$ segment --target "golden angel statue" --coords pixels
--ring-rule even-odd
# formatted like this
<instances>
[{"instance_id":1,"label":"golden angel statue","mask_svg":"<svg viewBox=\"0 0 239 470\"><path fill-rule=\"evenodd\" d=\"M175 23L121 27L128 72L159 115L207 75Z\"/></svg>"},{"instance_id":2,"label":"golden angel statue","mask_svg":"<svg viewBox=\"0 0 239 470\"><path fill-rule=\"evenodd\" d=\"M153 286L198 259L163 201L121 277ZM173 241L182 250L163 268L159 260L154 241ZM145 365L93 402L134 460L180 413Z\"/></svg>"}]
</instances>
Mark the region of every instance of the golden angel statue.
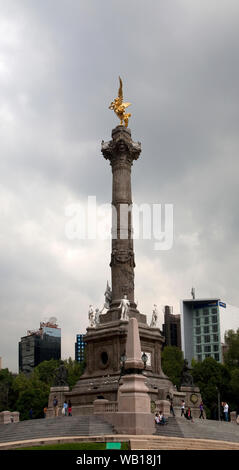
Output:
<instances>
[{"instance_id":1,"label":"golden angel statue","mask_svg":"<svg viewBox=\"0 0 239 470\"><path fill-rule=\"evenodd\" d=\"M123 103L123 90L122 79L119 77L120 86L118 92L118 97L114 99L114 101L110 103L109 109L114 110L114 111L120 120L120 125L126 124L125 125L125 127L128 127L128 123L130 116L131 118L131 113L126 113L125 111L127 107L131 105L131 103L127 102Z\"/></svg>"}]
</instances>

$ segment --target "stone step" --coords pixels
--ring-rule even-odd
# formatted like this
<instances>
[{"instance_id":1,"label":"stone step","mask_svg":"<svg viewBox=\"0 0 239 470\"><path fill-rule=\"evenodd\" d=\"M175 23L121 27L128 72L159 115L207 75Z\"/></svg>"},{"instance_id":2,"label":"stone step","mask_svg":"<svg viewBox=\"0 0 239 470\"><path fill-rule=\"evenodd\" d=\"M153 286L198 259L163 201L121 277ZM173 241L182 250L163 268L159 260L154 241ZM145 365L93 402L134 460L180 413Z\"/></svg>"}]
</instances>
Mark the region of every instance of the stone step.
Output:
<instances>
[{"instance_id":1,"label":"stone step","mask_svg":"<svg viewBox=\"0 0 239 470\"><path fill-rule=\"evenodd\" d=\"M131 450L239 450L239 443L222 442L222 441L219 442L211 440L194 439L176 438L164 438L152 439L150 440L146 438L145 440L130 439Z\"/></svg>"},{"instance_id":2,"label":"stone step","mask_svg":"<svg viewBox=\"0 0 239 470\"><path fill-rule=\"evenodd\" d=\"M108 423L98 417L92 416L64 417L45 419L28 420L17 423L13 423L0 426L0 442L8 442L45 437L79 436L113 434L114 432L113 427Z\"/></svg>"}]
</instances>

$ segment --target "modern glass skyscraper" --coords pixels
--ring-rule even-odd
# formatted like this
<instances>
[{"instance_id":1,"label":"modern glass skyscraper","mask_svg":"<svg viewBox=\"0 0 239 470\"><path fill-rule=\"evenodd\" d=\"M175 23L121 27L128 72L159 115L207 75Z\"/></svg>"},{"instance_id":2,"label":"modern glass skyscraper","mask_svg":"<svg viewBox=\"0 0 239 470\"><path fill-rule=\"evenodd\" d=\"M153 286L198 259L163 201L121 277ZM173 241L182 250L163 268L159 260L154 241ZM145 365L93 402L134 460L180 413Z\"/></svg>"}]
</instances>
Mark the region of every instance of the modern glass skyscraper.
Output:
<instances>
[{"instance_id":1,"label":"modern glass skyscraper","mask_svg":"<svg viewBox=\"0 0 239 470\"><path fill-rule=\"evenodd\" d=\"M85 353L84 355L85 350L85 346L84 337L86 335L81 334L77 334L76 336L75 351L75 360L78 362L83 362L85 357Z\"/></svg>"},{"instance_id":2,"label":"modern glass skyscraper","mask_svg":"<svg viewBox=\"0 0 239 470\"><path fill-rule=\"evenodd\" d=\"M55 359L57 360L61 358L61 330L56 324L49 321L45 323L43 322L40 323L40 328L35 331L28 331L26 336L22 337L19 343L19 372L23 372L26 374L30 374L37 365L42 362L46 360Z\"/></svg>"},{"instance_id":3,"label":"modern glass skyscraper","mask_svg":"<svg viewBox=\"0 0 239 470\"><path fill-rule=\"evenodd\" d=\"M185 357L191 365L192 358L193 358L201 362L206 358L211 357L219 362L223 361L221 344L222 344L225 331L222 327L220 307L220 299L214 299L194 299L181 301L181 330L182 348ZM228 330L230 327L230 322L228 322Z\"/></svg>"}]
</instances>

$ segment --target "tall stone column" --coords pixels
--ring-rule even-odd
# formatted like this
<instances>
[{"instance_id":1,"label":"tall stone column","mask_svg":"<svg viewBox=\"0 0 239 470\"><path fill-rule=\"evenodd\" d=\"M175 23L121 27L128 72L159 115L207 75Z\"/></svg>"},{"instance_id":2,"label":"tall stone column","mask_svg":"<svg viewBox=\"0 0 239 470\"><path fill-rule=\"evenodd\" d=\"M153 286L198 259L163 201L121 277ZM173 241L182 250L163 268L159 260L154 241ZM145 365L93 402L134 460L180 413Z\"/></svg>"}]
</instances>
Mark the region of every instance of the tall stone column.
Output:
<instances>
[{"instance_id":1,"label":"tall stone column","mask_svg":"<svg viewBox=\"0 0 239 470\"><path fill-rule=\"evenodd\" d=\"M112 169L113 180L112 189L112 250L111 257L112 293L112 306L120 301L126 295L130 301L131 307L135 308L134 299L134 271L135 265L132 230L133 230L131 212L132 202L131 179L131 168L134 160L137 160L141 151L141 143L131 141L131 130L119 124L112 132L112 140L108 142L102 142L102 151L104 158L109 159Z\"/></svg>"}]
</instances>

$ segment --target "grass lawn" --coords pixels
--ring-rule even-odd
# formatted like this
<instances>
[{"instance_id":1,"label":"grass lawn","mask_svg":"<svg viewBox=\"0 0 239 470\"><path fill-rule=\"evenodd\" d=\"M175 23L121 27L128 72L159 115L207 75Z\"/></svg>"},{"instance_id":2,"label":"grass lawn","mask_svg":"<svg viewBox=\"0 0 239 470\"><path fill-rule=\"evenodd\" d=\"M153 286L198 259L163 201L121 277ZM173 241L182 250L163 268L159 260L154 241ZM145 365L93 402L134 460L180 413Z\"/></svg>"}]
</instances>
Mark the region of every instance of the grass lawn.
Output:
<instances>
[{"instance_id":1,"label":"grass lawn","mask_svg":"<svg viewBox=\"0 0 239 470\"><path fill-rule=\"evenodd\" d=\"M97 442L86 442L84 443L68 443L52 445L42 445L40 446L22 447L14 450L106 450L106 444L104 441L103 443ZM129 450L129 443L127 442L122 442L121 449L122 450Z\"/></svg>"}]
</instances>

